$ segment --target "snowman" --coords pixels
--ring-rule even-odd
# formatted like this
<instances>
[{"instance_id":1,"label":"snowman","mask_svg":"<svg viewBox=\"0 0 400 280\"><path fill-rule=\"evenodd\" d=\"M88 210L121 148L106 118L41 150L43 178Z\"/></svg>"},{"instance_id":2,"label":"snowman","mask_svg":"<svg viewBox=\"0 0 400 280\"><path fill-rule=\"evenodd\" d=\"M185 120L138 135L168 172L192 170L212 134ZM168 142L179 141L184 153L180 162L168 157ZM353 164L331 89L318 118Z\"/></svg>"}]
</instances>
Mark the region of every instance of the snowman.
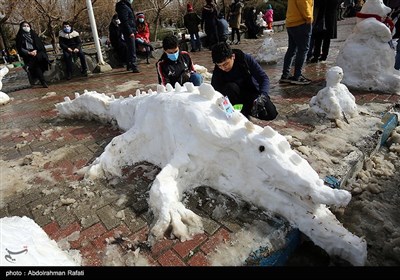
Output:
<instances>
[{"instance_id":1,"label":"snowman","mask_svg":"<svg viewBox=\"0 0 400 280\"><path fill-rule=\"evenodd\" d=\"M393 26L391 21L386 16L392 10L383 4L382 0L367 0L358 14L357 12L357 22L352 33L346 40L337 58L337 65L341 67L346 74L342 81L350 88L394 94L400 94L400 71L394 69L395 57L395 51L390 47L389 43L392 39L391 30Z\"/></svg>"},{"instance_id":2,"label":"snowman","mask_svg":"<svg viewBox=\"0 0 400 280\"><path fill-rule=\"evenodd\" d=\"M356 117L358 115L357 106L355 102L355 98L349 91L346 85L340 83L343 77L343 69L337 66L334 66L327 71L326 76L326 87L320 90L317 95L312 97L309 104L311 112L324 115L330 119L338 119L342 117L347 119Z\"/></svg>"}]
</instances>

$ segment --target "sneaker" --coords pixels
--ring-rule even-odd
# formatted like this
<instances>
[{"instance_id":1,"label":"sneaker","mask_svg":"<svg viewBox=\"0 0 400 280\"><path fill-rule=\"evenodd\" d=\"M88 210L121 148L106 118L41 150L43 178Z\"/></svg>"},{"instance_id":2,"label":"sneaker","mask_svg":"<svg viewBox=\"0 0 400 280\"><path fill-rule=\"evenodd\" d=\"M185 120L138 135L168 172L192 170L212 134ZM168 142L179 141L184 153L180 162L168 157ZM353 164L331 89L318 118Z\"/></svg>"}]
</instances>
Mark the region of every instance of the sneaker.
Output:
<instances>
[{"instance_id":1,"label":"sneaker","mask_svg":"<svg viewBox=\"0 0 400 280\"><path fill-rule=\"evenodd\" d=\"M290 78L289 79L291 84L303 85L307 85L311 83L311 80L306 78L302 75L298 76L300 77L295 78L294 76Z\"/></svg>"},{"instance_id":2,"label":"sneaker","mask_svg":"<svg viewBox=\"0 0 400 280\"><path fill-rule=\"evenodd\" d=\"M279 81L281 83L291 83L291 79L294 77L290 76L286 76L282 75Z\"/></svg>"}]
</instances>

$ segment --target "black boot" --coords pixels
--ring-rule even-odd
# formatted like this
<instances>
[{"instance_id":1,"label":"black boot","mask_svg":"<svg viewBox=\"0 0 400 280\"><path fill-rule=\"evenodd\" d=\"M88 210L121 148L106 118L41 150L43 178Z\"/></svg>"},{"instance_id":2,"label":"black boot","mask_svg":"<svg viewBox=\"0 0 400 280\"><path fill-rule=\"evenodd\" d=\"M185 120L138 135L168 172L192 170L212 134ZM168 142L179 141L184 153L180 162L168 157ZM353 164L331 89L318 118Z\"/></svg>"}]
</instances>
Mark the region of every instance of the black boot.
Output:
<instances>
[{"instance_id":1,"label":"black boot","mask_svg":"<svg viewBox=\"0 0 400 280\"><path fill-rule=\"evenodd\" d=\"M42 80L41 83L43 87L44 88L48 88L48 85L45 80Z\"/></svg>"},{"instance_id":2,"label":"black boot","mask_svg":"<svg viewBox=\"0 0 400 280\"><path fill-rule=\"evenodd\" d=\"M139 68L138 70L137 66L132 66L132 73L140 73Z\"/></svg>"}]
</instances>

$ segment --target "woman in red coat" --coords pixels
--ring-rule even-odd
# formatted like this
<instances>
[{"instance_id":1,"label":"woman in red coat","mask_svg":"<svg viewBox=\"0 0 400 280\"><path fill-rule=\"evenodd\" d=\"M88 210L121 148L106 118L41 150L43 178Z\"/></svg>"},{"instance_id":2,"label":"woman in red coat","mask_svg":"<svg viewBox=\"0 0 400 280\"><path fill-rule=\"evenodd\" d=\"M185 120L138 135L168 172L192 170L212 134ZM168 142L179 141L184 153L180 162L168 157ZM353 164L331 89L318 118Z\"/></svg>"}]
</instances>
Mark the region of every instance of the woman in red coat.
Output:
<instances>
[{"instance_id":1,"label":"woman in red coat","mask_svg":"<svg viewBox=\"0 0 400 280\"><path fill-rule=\"evenodd\" d=\"M153 48L150 44L150 31L149 26L145 19L144 13L137 13L136 16L136 20L137 32L135 41L136 41L137 52L145 53L147 61L147 63L149 63L148 59L150 55L153 50Z\"/></svg>"}]
</instances>

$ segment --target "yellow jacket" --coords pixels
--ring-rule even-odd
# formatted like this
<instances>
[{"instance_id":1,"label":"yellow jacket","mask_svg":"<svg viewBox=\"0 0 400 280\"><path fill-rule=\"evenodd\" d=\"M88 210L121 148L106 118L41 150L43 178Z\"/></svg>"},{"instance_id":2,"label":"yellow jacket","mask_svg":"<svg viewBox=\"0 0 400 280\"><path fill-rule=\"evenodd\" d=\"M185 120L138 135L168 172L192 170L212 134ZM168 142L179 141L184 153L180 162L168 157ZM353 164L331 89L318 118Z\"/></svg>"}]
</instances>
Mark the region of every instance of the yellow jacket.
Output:
<instances>
[{"instance_id":1,"label":"yellow jacket","mask_svg":"<svg viewBox=\"0 0 400 280\"><path fill-rule=\"evenodd\" d=\"M301 25L306 23L311 24L312 24L313 20L313 0L288 0L288 5L286 15L286 27L293 27Z\"/></svg>"}]
</instances>

